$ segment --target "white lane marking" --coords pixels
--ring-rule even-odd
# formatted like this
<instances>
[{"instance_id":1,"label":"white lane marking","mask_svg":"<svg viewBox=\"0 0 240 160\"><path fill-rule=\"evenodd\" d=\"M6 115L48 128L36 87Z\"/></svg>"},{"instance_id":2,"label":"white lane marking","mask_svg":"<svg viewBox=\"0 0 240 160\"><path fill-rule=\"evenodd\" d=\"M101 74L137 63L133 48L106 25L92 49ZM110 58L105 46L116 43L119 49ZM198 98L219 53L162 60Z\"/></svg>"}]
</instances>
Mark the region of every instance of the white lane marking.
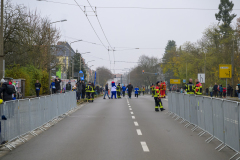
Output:
<instances>
[{"instance_id":1,"label":"white lane marking","mask_svg":"<svg viewBox=\"0 0 240 160\"><path fill-rule=\"evenodd\" d=\"M168 99L161 99L164 100L168 101Z\"/></svg>"},{"instance_id":2,"label":"white lane marking","mask_svg":"<svg viewBox=\"0 0 240 160\"><path fill-rule=\"evenodd\" d=\"M131 107L130 105L129 108Z\"/></svg>"},{"instance_id":3,"label":"white lane marking","mask_svg":"<svg viewBox=\"0 0 240 160\"><path fill-rule=\"evenodd\" d=\"M129 110L132 110L132 108L129 108Z\"/></svg>"},{"instance_id":4,"label":"white lane marking","mask_svg":"<svg viewBox=\"0 0 240 160\"><path fill-rule=\"evenodd\" d=\"M135 119L135 116L132 116L132 119Z\"/></svg>"},{"instance_id":5,"label":"white lane marking","mask_svg":"<svg viewBox=\"0 0 240 160\"><path fill-rule=\"evenodd\" d=\"M130 105L129 103L128 105Z\"/></svg>"},{"instance_id":6,"label":"white lane marking","mask_svg":"<svg viewBox=\"0 0 240 160\"><path fill-rule=\"evenodd\" d=\"M147 142L140 142L142 146L144 152L149 152L149 149L146 143Z\"/></svg>"},{"instance_id":7,"label":"white lane marking","mask_svg":"<svg viewBox=\"0 0 240 160\"><path fill-rule=\"evenodd\" d=\"M135 113L131 112L129 113L133 114Z\"/></svg>"},{"instance_id":8,"label":"white lane marking","mask_svg":"<svg viewBox=\"0 0 240 160\"><path fill-rule=\"evenodd\" d=\"M138 135L142 135L142 133L140 129L136 129Z\"/></svg>"},{"instance_id":9,"label":"white lane marking","mask_svg":"<svg viewBox=\"0 0 240 160\"><path fill-rule=\"evenodd\" d=\"M138 122L134 121L135 126L139 126Z\"/></svg>"}]
</instances>

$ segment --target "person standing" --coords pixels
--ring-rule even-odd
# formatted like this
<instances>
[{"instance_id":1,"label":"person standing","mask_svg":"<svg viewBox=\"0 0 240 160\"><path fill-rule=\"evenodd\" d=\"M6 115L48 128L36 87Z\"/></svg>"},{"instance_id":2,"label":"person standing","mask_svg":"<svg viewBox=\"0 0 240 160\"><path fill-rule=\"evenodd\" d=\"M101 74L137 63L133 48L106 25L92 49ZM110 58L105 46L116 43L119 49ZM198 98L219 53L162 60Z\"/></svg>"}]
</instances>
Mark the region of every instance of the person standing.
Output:
<instances>
[{"instance_id":1,"label":"person standing","mask_svg":"<svg viewBox=\"0 0 240 160\"><path fill-rule=\"evenodd\" d=\"M76 87L77 89L77 100L81 100L80 99L82 93L82 88L83 90L82 85L82 84L81 80L79 80Z\"/></svg>"},{"instance_id":2,"label":"person standing","mask_svg":"<svg viewBox=\"0 0 240 160\"><path fill-rule=\"evenodd\" d=\"M145 91L145 87L142 88L143 96L144 96Z\"/></svg>"},{"instance_id":3,"label":"person standing","mask_svg":"<svg viewBox=\"0 0 240 160\"><path fill-rule=\"evenodd\" d=\"M218 86L216 82L213 88L214 96L217 97L218 95Z\"/></svg>"},{"instance_id":4,"label":"person standing","mask_svg":"<svg viewBox=\"0 0 240 160\"><path fill-rule=\"evenodd\" d=\"M131 100L131 95L133 88L133 87L130 82L127 87L128 89L128 95Z\"/></svg>"},{"instance_id":5,"label":"person standing","mask_svg":"<svg viewBox=\"0 0 240 160\"><path fill-rule=\"evenodd\" d=\"M104 98L102 99L106 99L105 96L107 95L110 100L110 98L108 92L109 88L108 90L108 83L106 83L105 87L105 91Z\"/></svg>"},{"instance_id":6,"label":"person standing","mask_svg":"<svg viewBox=\"0 0 240 160\"><path fill-rule=\"evenodd\" d=\"M123 97L125 97L126 86L124 85L122 88Z\"/></svg>"},{"instance_id":7,"label":"person standing","mask_svg":"<svg viewBox=\"0 0 240 160\"><path fill-rule=\"evenodd\" d=\"M82 99L85 99L85 93L86 95L85 90L86 86L84 81L82 81Z\"/></svg>"},{"instance_id":8,"label":"person standing","mask_svg":"<svg viewBox=\"0 0 240 160\"><path fill-rule=\"evenodd\" d=\"M213 97L213 89L212 84L209 88L210 96Z\"/></svg>"},{"instance_id":9,"label":"person standing","mask_svg":"<svg viewBox=\"0 0 240 160\"><path fill-rule=\"evenodd\" d=\"M86 86L85 91L86 89L86 95L87 101L91 100L91 96L92 86L90 81Z\"/></svg>"},{"instance_id":10,"label":"person standing","mask_svg":"<svg viewBox=\"0 0 240 160\"><path fill-rule=\"evenodd\" d=\"M150 88L151 93L149 93L153 95L151 96L154 97L154 89L155 87L153 83L152 84Z\"/></svg>"},{"instance_id":11,"label":"person standing","mask_svg":"<svg viewBox=\"0 0 240 160\"><path fill-rule=\"evenodd\" d=\"M39 96L41 85L37 79L35 85L36 92L36 96L39 97Z\"/></svg>"},{"instance_id":12,"label":"person standing","mask_svg":"<svg viewBox=\"0 0 240 160\"><path fill-rule=\"evenodd\" d=\"M209 88L206 88L206 94L208 97L209 89Z\"/></svg>"},{"instance_id":13,"label":"person standing","mask_svg":"<svg viewBox=\"0 0 240 160\"><path fill-rule=\"evenodd\" d=\"M223 89L222 85L219 85L219 93L221 99L223 95Z\"/></svg>"},{"instance_id":14,"label":"person standing","mask_svg":"<svg viewBox=\"0 0 240 160\"><path fill-rule=\"evenodd\" d=\"M56 92L55 81L52 81L51 86L50 84L50 89L52 89L52 94L55 94Z\"/></svg>"},{"instance_id":15,"label":"person standing","mask_svg":"<svg viewBox=\"0 0 240 160\"><path fill-rule=\"evenodd\" d=\"M121 90L120 83L118 83L116 91L117 91L117 98L121 98L120 94Z\"/></svg>"},{"instance_id":16,"label":"person standing","mask_svg":"<svg viewBox=\"0 0 240 160\"><path fill-rule=\"evenodd\" d=\"M138 93L139 89L137 85L135 88L135 97L139 98L138 97Z\"/></svg>"},{"instance_id":17,"label":"person standing","mask_svg":"<svg viewBox=\"0 0 240 160\"><path fill-rule=\"evenodd\" d=\"M223 98L226 98L226 91L227 91L225 87L223 87Z\"/></svg>"},{"instance_id":18,"label":"person standing","mask_svg":"<svg viewBox=\"0 0 240 160\"><path fill-rule=\"evenodd\" d=\"M56 93L60 93L61 91L60 82L61 84L61 78L60 80L57 76L55 80Z\"/></svg>"},{"instance_id":19,"label":"person standing","mask_svg":"<svg viewBox=\"0 0 240 160\"><path fill-rule=\"evenodd\" d=\"M94 83L91 84L92 88L91 92L92 102L94 101L95 89Z\"/></svg>"},{"instance_id":20,"label":"person standing","mask_svg":"<svg viewBox=\"0 0 240 160\"><path fill-rule=\"evenodd\" d=\"M188 95L189 94L194 94L195 93L194 84L193 85L192 80L190 77L189 82L189 83L185 85L185 88L184 88Z\"/></svg>"},{"instance_id":21,"label":"person standing","mask_svg":"<svg viewBox=\"0 0 240 160\"><path fill-rule=\"evenodd\" d=\"M69 81L66 85L66 92L68 92L72 90L71 81Z\"/></svg>"},{"instance_id":22,"label":"person standing","mask_svg":"<svg viewBox=\"0 0 240 160\"><path fill-rule=\"evenodd\" d=\"M159 80L156 84L156 86L154 88L154 93L155 107L155 111L158 112L159 112L159 107L161 111L165 110L163 107L161 100L160 93L160 84Z\"/></svg>"},{"instance_id":23,"label":"person standing","mask_svg":"<svg viewBox=\"0 0 240 160\"><path fill-rule=\"evenodd\" d=\"M14 90L14 86L13 86L11 81L7 82L3 82L2 84L2 87L0 89L0 94L3 93L3 98L2 96L3 100L4 101L9 101L13 99L12 94L13 94L15 89Z\"/></svg>"}]
</instances>

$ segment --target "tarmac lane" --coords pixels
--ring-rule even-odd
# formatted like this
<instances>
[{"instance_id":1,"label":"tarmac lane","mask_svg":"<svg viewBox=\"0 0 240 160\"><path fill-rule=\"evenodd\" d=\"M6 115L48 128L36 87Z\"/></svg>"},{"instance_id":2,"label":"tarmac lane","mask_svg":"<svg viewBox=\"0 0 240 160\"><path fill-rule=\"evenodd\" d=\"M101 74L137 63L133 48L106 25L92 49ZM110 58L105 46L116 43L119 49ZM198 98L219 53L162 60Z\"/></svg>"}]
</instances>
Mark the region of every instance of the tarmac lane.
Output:
<instances>
[{"instance_id":1,"label":"tarmac lane","mask_svg":"<svg viewBox=\"0 0 240 160\"><path fill-rule=\"evenodd\" d=\"M225 160L230 158L234 153L231 149L225 149L219 153L215 148L219 142L215 141L208 144L204 141L209 137L201 137L197 136L198 131L192 132L190 128L186 128L181 124L166 114L168 106L167 100L163 99L163 105L166 110L162 112L154 112L155 105L153 97L146 95L138 98L132 97L132 99L123 98L121 99L106 99L98 98L92 103L87 104L46 131L20 146L5 156L0 159L5 160L67 160L132 160L190 160Z\"/></svg>"}]
</instances>

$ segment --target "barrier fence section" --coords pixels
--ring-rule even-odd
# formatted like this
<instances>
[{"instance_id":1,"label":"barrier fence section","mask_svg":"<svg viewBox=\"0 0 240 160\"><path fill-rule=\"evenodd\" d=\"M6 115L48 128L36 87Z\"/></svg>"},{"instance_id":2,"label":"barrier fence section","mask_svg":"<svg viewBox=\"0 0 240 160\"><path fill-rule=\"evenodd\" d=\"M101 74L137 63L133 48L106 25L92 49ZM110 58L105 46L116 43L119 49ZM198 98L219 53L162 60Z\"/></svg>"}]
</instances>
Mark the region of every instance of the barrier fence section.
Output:
<instances>
[{"instance_id":1,"label":"barrier fence section","mask_svg":"<svg viewBox=\"0 0 240 160\"><path fill-rule=\"evenodd\" d=\"M35 135L34 130L40 128L38 129L44 130L43 125L55 119L73 109L77 106L76 99L76 92L68 92L66 93L62 93L56 94L35 98L27 99L23 99L12 101L7 101L0 105L0 112L1 116L0 125L0 133L1 131L0 143L8 141L9 142L17 138L24 142L24 138L22 136L28 133Z\"/></svg>"},{"instance_id":2,"label":"barrier fence section","mask_svg":"<svg viewBox=\"0 0 240 160\"><path fill-rule=\"evenodd\" d=\"M192 131L194 131L198 128L202 130L198 135L201 136L206 133L210 134L210 137L205 142L209 143L214 139L220 140L221 144L215 148L219 151L226 147L230 147L232 149L237 152L235 155L230 158L231 159L238 155L240 151L240 128L239 119L240 117L239 102L233 101L217 98L208 97L193 95L179 93L169 92L168 97L169 115L174 114L173 118L177 116L182 119L182 122L187 122L186 127L193 125Z\"/></svg>"}]
</instances>

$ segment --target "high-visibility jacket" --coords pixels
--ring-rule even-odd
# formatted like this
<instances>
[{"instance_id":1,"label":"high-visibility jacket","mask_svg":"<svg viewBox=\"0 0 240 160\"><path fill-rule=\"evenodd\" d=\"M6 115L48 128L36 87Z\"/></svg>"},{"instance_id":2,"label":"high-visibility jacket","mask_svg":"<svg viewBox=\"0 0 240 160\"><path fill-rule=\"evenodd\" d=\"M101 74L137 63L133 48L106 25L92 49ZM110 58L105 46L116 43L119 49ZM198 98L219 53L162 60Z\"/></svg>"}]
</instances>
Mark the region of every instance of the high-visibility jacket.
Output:
<instances>
[{"instance_id":1,"label":"high-visibility jacket","mask_svg":"<svg viewBox=\"0 0 240 160\"><path fill-rule=\"evenodd\" d=\"M160 85L160 90L163 90L163 86L164 87L162 82Z\"/></svg>"},{"instance_id":2,"label":"high-visibility jacket","mask_svg":"<svg viewBox=\"0 0 240 160\"><path fill-rule=\"evenodd\" d=\"M157 87L154 87L153 92L154 97L159 97L160 94L159 87L155 86Z\"/></svg>"},{"instance_id":3,"label":"high-visibility jacket","mask_svg":"<svg viewBox=\"0 0 240 160\"><path fill-rule=\"evenodd\" d=\"M90 92L94 93L95 91L95 86L92 86L92 88Z\"/></svg>"},{"instance_id":4,"label":"high-visibility jacket","mask_svg":"<svg viewBox=\"0 0 240 160\"><path fill-rule=\"evenodd\" d=\"M202 95L202 84L200 82L196 82L198 83L195 85L195 94L198 95Z\"/></svg>"},{"instance_id":5,"label":"high-visibility jacket","mask_svg":"<svg viewBox=\"0 0 240 160\"><path fill-rule=\"evenodd\" d=\"M187 85L186 83L185 89L188 95L189 94L194 94L195 92L195 87L193 83L188 83Z\"/></svg>"},{"instance_id":6,"label":"high-visibility jacket","mask_svg":"<svg viewBox=\"0 0 240 160\"><path fill-rule=\"evenodd\" d=\"M143 88L142 91L145 91L145 88Z\"/></svg>"},{"instance_id":7,"label":"high-visibility jacket","mask_svg":"<svg viewBox=\"0 0 240 160\"><path fill-rule=\"evenodd\" d=\"M85 91L87 92L91 92L92 91L92 87L89 83L88 85L86 85Z\"/></svg>"},{"instance_id":8,"label":"high-visibility jacket","mask_svg":"<svg viewBox=\"0 0 240 160\"><path fill-rule=\"evenodd\" d=\"M118 84L116 91L119 92L121 91L121 89L119 85Z\"/></svg>"}]
</instances>

